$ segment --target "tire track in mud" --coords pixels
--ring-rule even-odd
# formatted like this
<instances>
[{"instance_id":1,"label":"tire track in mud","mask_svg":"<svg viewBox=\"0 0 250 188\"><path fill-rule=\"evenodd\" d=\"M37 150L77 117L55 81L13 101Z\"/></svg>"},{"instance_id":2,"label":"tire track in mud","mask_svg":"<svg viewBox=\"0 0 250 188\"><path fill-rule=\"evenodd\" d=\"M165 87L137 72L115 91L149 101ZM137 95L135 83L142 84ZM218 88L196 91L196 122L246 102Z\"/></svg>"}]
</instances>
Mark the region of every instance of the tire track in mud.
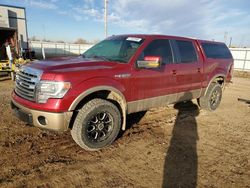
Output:
<instances>
[{"instance_id":1,"label":"tire track in mud","mask_svg":"<svg viewBox=\"0 0 250 188\"><path fill-rule=\"evenodd\" d=\"M2 174L0 184L11 185L15 179L16 185L21 184L25 177L27 181L32 179L32 177L37 176L42 178L45 177L45 173L57 178L56 179L55 184L52 183L46 184L49 188L55 185L60 185L60 182L69 179L77 177L82 180L81 175L91 173L91 170L77 169L79 165L83 166L88 169L94 169L101 168L92 164L98 162L98 166L102 166L102 161L109 160L115 163L120 164L132 158L121 155L120 149L136 142L141 143L145 139L152 140L147 143L148 150L146 155L150 155L152 148L155 148L155 144L164 144L166 140L163 135L168 134L163 131L164 127L173 125L176 118L176 111L171 107L162 107L164 108L153 109L147 112L147 114L139 121L134 122L133 120L137 118L138 114L134 114L131 118L130 126L116 142L108 148L95 152L86 152L76 145L71 138L70 133L61 134L45 131L32 127L23 127L27 133L23 134L13 134L11 139L3 144L10 147L12 152L13 153L9 153L10 159L14 152L18 156L18 160L14 161L8 161L10 169ZM119 175L115 175L110 172L113 178L102 183L100 185L111 185L118 186L122 184L132 185L133 180L128 176L122 177ZM66 169L70 175L56 176L58 168L62 169ZM131 151L130 155L137 155L137 153L142 148L138 147L139 150ZM19 165L19 161L21 164L27 161L24 159L30 159L28 165ZM109 173L109 170L104 165L105 173ZM94 180L88 180L86 182L91 182ZM185 119L188 115L181 118ZM87 184L78 184L81 185L89 185ZM10 164L14 162L12 166ZM105 175L99 174L101 176Z\"/></svg>"},{"instance_id":2,"label":"tire track in mud","mask_svg":"<svg viewBox=\"0 0 250 188\"><path fill-rule=\"evenodd\" d=\"M0 176L0 184L11 184L15 180L22 179L23 176L29 177L30 176L40 176L44 168L47 171L52 171L57 168L54 164L60 164L61 168L68 166L74 166L74 164L79 163L86 165L94 162L104 156L106 158L114 158L113 153L122 145L126 145L130 143L134 140L143 139L147 135L158 137L153 131L160 128L164 124L173 122L173 120L168 118L170 117L176 118L173 112L167 116L163 117L160 113L153 110L148 113L147 117L140 123L132 125L130 129L126 130L123 136L116 141L113 145L108 148L92 153L83 150L73 142L69 133L61 134L39 130L32 131L32 129L37 129L33 127L25 127L27 133L12 135L12 137L1 144L5 151L6 157L1 159L11 166L7 171L3 171ZM23 163L26 159L30 159L27 166L19 165L19 163ZM17 155L17 160L10 159L13 154ZM115 181L109 180L110 184L116 184L117 180ZM151 117L155 115L160 117L156 119ZM81 156L84 155L84 158Z\"/></svg>"}]
</instances>

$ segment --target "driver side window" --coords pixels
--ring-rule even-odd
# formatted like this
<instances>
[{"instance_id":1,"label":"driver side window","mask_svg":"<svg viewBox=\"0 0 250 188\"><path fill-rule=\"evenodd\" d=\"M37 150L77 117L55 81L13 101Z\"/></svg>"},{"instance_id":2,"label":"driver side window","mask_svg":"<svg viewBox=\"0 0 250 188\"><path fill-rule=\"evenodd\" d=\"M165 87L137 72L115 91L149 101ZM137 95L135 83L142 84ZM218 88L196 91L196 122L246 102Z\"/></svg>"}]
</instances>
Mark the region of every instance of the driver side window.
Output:
<instances>
[{"instance_id":1,"label":"driver side window","mask_svg":"<svg viewBox=\"0 0 250 188\"><path fill-rule=\"evenodd\" d=\"M169 64L173 63L173 59L172 52L169 40L165 39L159 39L152 41L143 51L139 57L138 61L139 60L144 60L144 57L149 56L160 56L162 59L162 64Z\"/></svg>"}]
</instances>

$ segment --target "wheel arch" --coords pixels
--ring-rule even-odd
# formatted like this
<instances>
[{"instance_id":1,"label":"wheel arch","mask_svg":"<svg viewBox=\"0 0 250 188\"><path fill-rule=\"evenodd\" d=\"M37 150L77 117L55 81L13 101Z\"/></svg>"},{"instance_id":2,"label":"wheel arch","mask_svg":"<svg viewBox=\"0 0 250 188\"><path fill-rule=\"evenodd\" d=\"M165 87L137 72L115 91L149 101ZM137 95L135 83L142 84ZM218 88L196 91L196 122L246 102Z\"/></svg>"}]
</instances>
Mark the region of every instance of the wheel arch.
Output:
<instances>
[{"instance_id":1,"label":"wheel arch","mask_svg":"<svg viewBox=\"0 0 250 188\"><path fill-rule=\"evenodd\" d=\"M207 92L209 87L212 83L219 83L219 84L222 88L223 89L225 85L225 81L226 75L222 74L216 74L216 75L212 77L212 78L209 82L206 88L204 95L206 95Z\"/></svg>"},{"instance_id":2,"label":"wheel arch","mask_svg":"<svg viewBox=\"0 0 250 188\"><path fill-rule=\"evenodd\" d=\"M127 103L125 98L121 91L111 86L97 86L92 88L91 88L81 93L72 103L69 108L69 111L76 111L80 108L87 102L94 98L100 98L108 100L112 102L118 107L121 112L122 118L122 130L125 130L126 128L126 119L127 107ZM71 126L73 123L72 121Z\"/></svg>"}]
</instances>

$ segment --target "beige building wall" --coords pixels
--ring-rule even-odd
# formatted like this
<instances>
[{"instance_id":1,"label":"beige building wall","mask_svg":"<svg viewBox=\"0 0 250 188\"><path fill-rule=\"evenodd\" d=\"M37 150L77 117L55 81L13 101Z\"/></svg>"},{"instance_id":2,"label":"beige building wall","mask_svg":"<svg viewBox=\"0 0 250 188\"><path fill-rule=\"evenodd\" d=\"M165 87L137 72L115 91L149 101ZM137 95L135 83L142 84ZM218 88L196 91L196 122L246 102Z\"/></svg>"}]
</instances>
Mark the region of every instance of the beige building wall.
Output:
<instances>
[{"instance_id":1,"label":"beige building wall","mask_svg":"<svg viewBox=\"0 0 250 188\"><path fill-rule=\"evenodd\" d=\"M28 48L28 38L26 16L25 8L19 7L10 6L6 5L0 5L0 14L1 16L1 12L5 13L5 22L7 22L6 19L6 14L7 12L8 20L8 24L5 24L6 26L0 24L0 29L1 27L3 28L7 26L7 27L12 28L17 30L17 33L18 41L22 47L23 48L25 49ZM4 17L1 17L0 15L0 19ZM1 20L0 22L1 24Z\"/></svg>"},{"instance_id":2,"label":"beige building wall","mask_svg":"<svg viewBox=\"0 0 250 188\"><path fill-rule=\"evenodd\" d=\"M9 27L8 10L1 7L0 8L0 27Z\"/></svg>"}]
</instances>

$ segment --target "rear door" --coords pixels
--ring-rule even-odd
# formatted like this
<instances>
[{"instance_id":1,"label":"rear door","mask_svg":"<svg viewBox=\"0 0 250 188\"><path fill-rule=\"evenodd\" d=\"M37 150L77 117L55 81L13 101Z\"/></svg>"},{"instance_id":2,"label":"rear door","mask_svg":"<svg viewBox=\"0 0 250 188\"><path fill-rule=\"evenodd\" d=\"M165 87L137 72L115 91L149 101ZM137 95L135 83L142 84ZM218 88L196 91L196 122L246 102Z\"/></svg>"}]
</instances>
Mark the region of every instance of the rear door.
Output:
<instances>
[{"instance_id":1,"label":"rear door","mask_svg":"<svg viewBox=\"0 0 250 188\"><path fill-rule=\"evenodd\" d=\"M199 57L198 52L197 45L196 47L195 41L187 39L183 40L176 39L178 40L172 40L171 42L174 47L174 52L177 58L177 64L178 64L176 72L177 82L178 88L177 86L178 98L180 100L190 100L190 99L199 97L201 91L202 77L202 73L203 69L202 64L202 57Z\"/></svg>"}]
</instances>

